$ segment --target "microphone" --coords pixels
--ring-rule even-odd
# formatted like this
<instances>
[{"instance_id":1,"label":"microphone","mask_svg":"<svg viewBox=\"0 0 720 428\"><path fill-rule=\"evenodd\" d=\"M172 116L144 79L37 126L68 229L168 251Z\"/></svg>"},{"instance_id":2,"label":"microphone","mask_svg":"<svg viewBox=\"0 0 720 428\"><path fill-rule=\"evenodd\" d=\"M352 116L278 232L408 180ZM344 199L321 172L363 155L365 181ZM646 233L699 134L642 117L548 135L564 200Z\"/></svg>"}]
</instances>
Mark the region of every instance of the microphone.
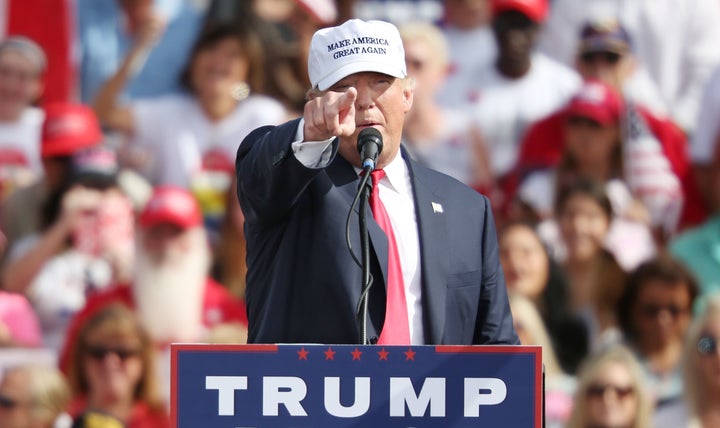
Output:
<instances>
[{"instance_id":1,"label":"microphone","mask_svg":"<svg viewBox=\"0 0 720 428\"><path fill-rule=\"evenodd\" d=\"M375 128L369 127L361 130L358 136L357 148L360 154L363 169L369 168L371 171L375 169L375 162L377 158L382 151L383 145L382 134Z\"/></svg>"}]
</instances>

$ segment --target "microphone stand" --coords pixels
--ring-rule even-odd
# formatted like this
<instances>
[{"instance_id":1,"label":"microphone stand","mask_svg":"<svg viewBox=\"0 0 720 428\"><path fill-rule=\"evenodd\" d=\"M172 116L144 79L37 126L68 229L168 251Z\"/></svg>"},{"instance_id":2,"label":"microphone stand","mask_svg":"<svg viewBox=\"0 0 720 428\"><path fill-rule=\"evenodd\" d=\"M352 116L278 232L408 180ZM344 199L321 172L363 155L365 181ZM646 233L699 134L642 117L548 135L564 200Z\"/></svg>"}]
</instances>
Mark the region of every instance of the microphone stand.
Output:
<instances>
[{"instance_id":1,"label":"microphone stand","mask_svg":"<svg viewBox=\"0 0 720 428\"><path fill-rule=\"evenodd\" d=\"M369 295L369 291L372 284L372 277L370 271L370 259L369 236L367 225L367 210L369 198L372 190L372 182L369 178L373 167L366 167L363 174L358 187L359 199L359 227L361 251L362 289L361 294L356 313L361 344L368 345L367 330L368 305Z\"/></svg>"},{"instance_id":2,"label":"microphone stand","mask_svg":"<svg viewBox=\"0 0 720 428\"><path fill-rule=\"evenodd\" d=\"M360 340L363 345L368 345L367 327L369 292L373 279L370 270L370 246L366 215L369 198L372 190L372 182L370 178L372 172L375 168L375 162L383 148L382 134L375 127L369 127L359 131L357 147L362 163L363 172L361 176L360 183L346 221L346 241L355 262L362 268L362 285L361 294L356 309L356 321ZM361 247L361 260L358 260L352 250L349 229L349 221L351 213L359 201L359 228Z\"/></svg>"}]
</instances>

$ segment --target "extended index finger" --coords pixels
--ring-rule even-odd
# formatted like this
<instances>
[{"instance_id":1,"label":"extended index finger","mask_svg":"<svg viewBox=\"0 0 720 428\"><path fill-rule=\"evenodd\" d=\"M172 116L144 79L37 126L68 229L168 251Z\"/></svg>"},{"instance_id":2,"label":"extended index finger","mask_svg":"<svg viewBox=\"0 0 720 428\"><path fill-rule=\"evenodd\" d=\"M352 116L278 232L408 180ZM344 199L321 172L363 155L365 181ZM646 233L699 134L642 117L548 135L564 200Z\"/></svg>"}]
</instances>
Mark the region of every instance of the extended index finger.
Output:
<instances>
[{"instance_id":1,"label":"extended index finger","mask_svg":"<svg viewBox=\"0 0 720 428\"><path fill-rule=\"evenodd\" d=\"M338 108L337 122L335 124L335 135L339 136L342 135L349 135L353 133L355 129L355 109L354 104L357 97L357 90L354 88L350 88L344 92L337 102Z\"/></svg>"}]
</instances>

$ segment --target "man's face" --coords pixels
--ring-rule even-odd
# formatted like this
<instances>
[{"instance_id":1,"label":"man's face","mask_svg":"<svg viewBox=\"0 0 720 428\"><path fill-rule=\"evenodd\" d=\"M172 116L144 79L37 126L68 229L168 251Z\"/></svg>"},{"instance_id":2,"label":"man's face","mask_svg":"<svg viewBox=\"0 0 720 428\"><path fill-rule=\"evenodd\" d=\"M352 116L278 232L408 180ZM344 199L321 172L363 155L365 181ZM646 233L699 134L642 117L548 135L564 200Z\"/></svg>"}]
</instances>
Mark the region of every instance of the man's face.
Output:
<instances>
[{"instance_id":1,"label":"man's face","mask_svg":"<svg viewBox=\"0 0 720 428\"><path fill-rule=\"evenodd\" d=\"M642 349L649 352L667 348L671 343L680 344L690 322L692 318L691 307L691 297L687 284L682 282L670 283L654 279L646 282L639 290L633 310L633 317L635 333Z\"/></svg>"},{"instance_id":2,"label":"man's face","mask_svg":"<svg viewBox=\"0 0 720 428\"><path fill-rule=\"evenodd\" d=\"M527 60L530 56L534 47L539 29L539 25L524 14L516 11L508 11L499 13L493 20L492 27L501 57L519 62Z\"/></svg>"},{"instance_id":3,"label":"man's face","mask_svg":"<svg viewBox=\"0 0 720 428\"><path fill-rule=\"evenodd\" d=\"M159 223L145 229L142 234L142 242L145 254L151 258L153 262L160 263L170 262L175 259L178 254L184 254L188 249L191 244L185 229L177 225L170 223Z\"/></svg>"},{"instance_id":4,"label":"man's face","mask_svg":"<svg viewBox=\"0 0 720 428\"><path fill-rule=\"evenodd\" d=\"M40 71L35 63L24 55L14 50L8 49L0 54L0 120L13 120L21 113L23 109L35 102L40 96L42 92L42 76Z\"/></svg>"},{"instance_id":5,"label":"man's face","mask_svg":"<svg viewBox=\"0 0 720 428\"><path fill-rule=\"evenodd\" d=\"M357 148L357 139L359 132L368 127L375 127L383 135L383 150L377 161L378 168L382 168L392 160L398 152L401 140L405 114L410 110L413 101L414 87L410 81L375 72L361 72L345 77L329 88L330 91L343 92L353 86L357 91L357 97L355 101L355 114L356 130L352 136L341 138L339 152L347 160L358 167L361 163Z\"/></svg>"},{"instance_id":6,"label":"man's face","mask_svg":"<svg viewBox=\"0 0 720 428\"><path fill-rule=\"evenodd\" d=\"M425 98L434 97L442 85L447 75L447 64L435 55L436 51L429 42L420 38L403 38L406 64L408 75L415 79L417 86L415 92L416 96Z\"/></svg>"},{"instance_id":7,"label":"man's face","mask_svg":"<svg viewBox=\"0 0 720 428\"><path fill-rule=\"evenodd\" d=\"M597 51L595 52L584 52L577 56L576 63L576 68L578 72L584 80L593 79L600 80L616 88L622 88L623 84L632 73L634 69L634 62L632 57L628 52L622 53L607 51Z\"/></svg>"},{"instance_id":8,"label":"man's face","mask_svg":"<svg viewBox=\"0 0 720 428\"><path fill-rule=\"evenodd\" d=\"M603 125L593 119L581 116L571 116L566 120L565 127L565 145L567 154L576 162L580 170L587 170L588 167L599 163L607 165L611 168L613 160L613 154L617 149L619 142L619 135L620 131L618 125Z\"/></svg>"}]
</instances>

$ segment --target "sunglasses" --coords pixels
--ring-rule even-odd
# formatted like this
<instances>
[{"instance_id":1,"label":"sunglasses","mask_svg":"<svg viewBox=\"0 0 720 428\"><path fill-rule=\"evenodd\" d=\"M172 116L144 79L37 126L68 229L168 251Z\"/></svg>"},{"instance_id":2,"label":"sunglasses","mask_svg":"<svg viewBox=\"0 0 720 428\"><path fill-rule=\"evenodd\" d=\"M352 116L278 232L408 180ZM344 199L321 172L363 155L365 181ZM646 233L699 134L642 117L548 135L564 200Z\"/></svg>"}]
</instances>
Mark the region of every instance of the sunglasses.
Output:
<instances>
[{"instance_id":1,"label":"sunglasses","mask_svg":"<svg viewBox=\"0 0 720 428\"><path fill-rule=\"evenodd\" d=\"M704 334L699 338L697 348L699 353L704 356L709 356L717 354L717 338Z\"/></svg>"},{"instance_id":2,"label":"sunglasses","mask_svg":"<svg viewBox=\"0 0 720 428\"><path fill-rule=\"evenodd\" d=\"M586 393L588 398L600 398L605 397L607 391L611 391L615 394L618 399L624 399L629 397L634 394L635 390L633 386L624 386L610 385L594 384L589 386Z\"/></svg>"},{"instance_id":3,"label":"sunglasses","mask_svg":"<svg viewBox=\"0 0 720 428\"><path fill-rule=\"evenodd\" d=\"M108 355L112 354L117 356L122 362L128 359L136 356L140 354L139 350L116 348L110 348L98 346L88 346L85 352L88 356L95 360L100 361L104 361Z\"/></svg>"},{"instance_id":4,"label":"sunglasses","mask_svg":"<svg viewBox=\"0 0 720 428\"><path fill-rule=\"evenodd\" d=\"M0 408L7 409L11 409L16 407L20 403L16 400L11 398L4 395L0 395Z\"/></svg>"},{"instance_id":5,"label":"sunglasses","mask_svg":"<svg viewBox=\"0 0 720 428\"><path fill-rule=\"evenodd\" d=\"M618 63L621 59L621 55L617 53L611 52L587 52L580 55L581 61L587 64L591 64L596 62L601 61L608 64L614 65Z\"/></svg>"},{"instance_id":6,"label":"sunglasses","mask_svg":"<svg viewBox=\"0 0 720 428\"><path fill-rule=\"evenodd\" d=\"M673 317L671 318L677 318L681 315L688 313L688 309L675 305L668 305L664 306L662 305L646 304L642 305L640 309L643 315L649 318L656 318L661 312L666 311Z\"/></svg>"}]
</instances>

